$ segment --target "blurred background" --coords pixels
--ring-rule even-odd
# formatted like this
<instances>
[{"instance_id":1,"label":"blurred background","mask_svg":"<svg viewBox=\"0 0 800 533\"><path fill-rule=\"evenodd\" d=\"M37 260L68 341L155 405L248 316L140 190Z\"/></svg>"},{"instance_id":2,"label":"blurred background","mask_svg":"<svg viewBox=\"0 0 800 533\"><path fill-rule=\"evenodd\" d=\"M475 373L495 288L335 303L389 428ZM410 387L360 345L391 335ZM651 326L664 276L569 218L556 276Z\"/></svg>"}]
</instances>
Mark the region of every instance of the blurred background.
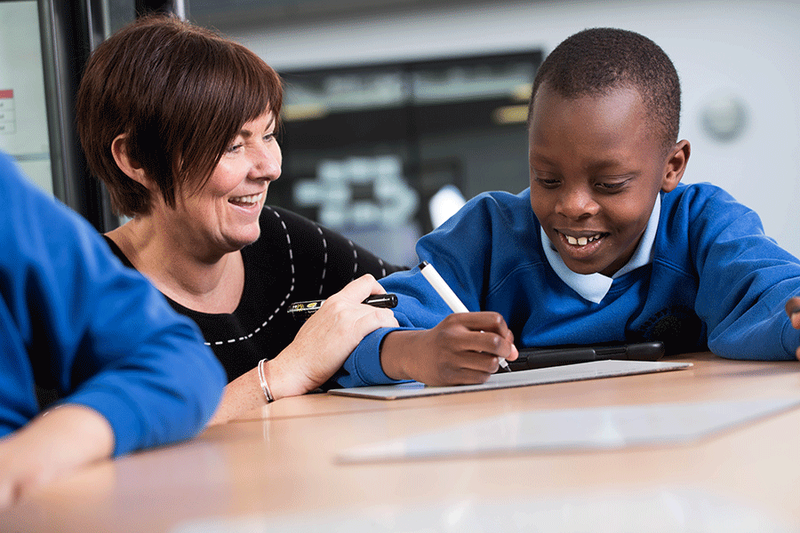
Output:
<instances>
[{"instance_id":1,"label":"blurred background","mask_svg":"<svg viewBox=\"0 0 800 533\"><path fill-rule=\"evenodd\" d=\"M199 24L214 28L252 49L283 76L287 88L280 141L284 155L283 177L271 186L267 203L288 207L345 234L391 262L415 264L415 240L438 224L467 199L484 190L522 191L528 184L525 112L531 82L542 59L564 38L587 27L612 26L641 32L661 45L676 65L683 84L682 137L691 141L693 150L685 182L709 181L722 186L761 215L767 233L795 255L800 255L800 225L796 221L800 199L800 1L723 1L536 0L527 2L504 0L224 0L120 1L0 0L0 149L11 152L41 184L91 220L102 231L117 223L99 186L86 176L71 128L71 93L85 57L97 42L146 9L172 10ZM20 60L21 42L33 39L16 18L23 4L33 7L41 31L27 56ZM46 115L34 114L33 96L45 102ZM42 67L31 58L39 42Z\"/></svg>"}]
</instances>

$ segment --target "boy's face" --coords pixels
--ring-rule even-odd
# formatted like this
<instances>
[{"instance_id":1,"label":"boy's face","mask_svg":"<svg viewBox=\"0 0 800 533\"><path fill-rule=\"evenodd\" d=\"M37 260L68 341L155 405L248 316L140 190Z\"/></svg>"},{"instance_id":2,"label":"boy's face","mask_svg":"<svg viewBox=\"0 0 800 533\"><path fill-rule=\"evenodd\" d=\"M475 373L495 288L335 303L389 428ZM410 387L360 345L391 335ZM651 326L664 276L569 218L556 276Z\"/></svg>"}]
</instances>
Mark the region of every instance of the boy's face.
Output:
<instances>
[{"instance_id":1,"label":"boy's face","mask_svg":"<svg viewBox=\"0 0 800 533\"><path fill-rule=\"evenodd\" d=\"M579 274L601 273L610 276L627 263L633 254L646 227L659 190L670 192L680 181L689 153L689 143L681 140L669 154L665 154L663 142L648 122L644 106L636 90L624 88L616 89L606 95L565 99L544 84L539 87L532 111L529 132L530 179L532 208L547 235L568 267Z\"/></svg>"}]
</instances>

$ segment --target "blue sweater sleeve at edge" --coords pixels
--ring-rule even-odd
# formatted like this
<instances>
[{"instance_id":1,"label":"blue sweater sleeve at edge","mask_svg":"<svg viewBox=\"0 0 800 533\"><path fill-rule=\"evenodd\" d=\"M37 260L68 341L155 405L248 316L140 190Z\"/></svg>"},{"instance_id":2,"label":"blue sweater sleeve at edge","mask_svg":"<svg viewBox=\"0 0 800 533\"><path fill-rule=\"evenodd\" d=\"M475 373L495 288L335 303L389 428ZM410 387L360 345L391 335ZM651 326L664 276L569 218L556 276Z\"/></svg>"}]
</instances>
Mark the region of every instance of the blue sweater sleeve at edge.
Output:
<instances>
[{"instance_id":1,"label":"blue sweater sleeve at edge","mask_svg":"<svg viewBox=\"0 0 800 533\"><path fill-rule=\"evenodd\" d=\"M348 358L345 362L343 368L347 372L336 380L341 387L354 387L394 383L397 382L385 375L380 362L380 347L385 335L397 328L380 328L365 337Z\"/></svg>"},{"instance_id":2,"label":"blue sweater sleeve at edge","mask_svg":"<svg viewBox=\"0 0 800 533\"><path fill-rule=\"evenodd\" d=\"M800 337L800 332L794 329L784 311L785 302L791 296L800 294L800 261L764 234L760 218L754 211L739 203L727 192L708 183L680 187L683 196L670 197L674 218L661 225L666 232L686 233L692 244L699 281L695 310L708 327L708 346L711 351L725 358L755 360L793 360Z\"/></svg>"},{"instance_id":3,"label":"blue sweater sleeve at edge","mask_svg":"<svg viewBox=\"0 0 800 533\"><path fill-rule=\"evenodd\" d=\"M45 361L64 398L61 403L79 404L94 409L108 420L115 434L114 456L192 437L202 430L216 408L226 381L223 370L192 321L175 313L156 289L143 276L118 262L98 233L84 219L31 185L6 155L0 155L0 195L6 208L0 238L7 259L0 258L0 294L11 321L4 326L17 337L4 357L13 368L24 368L36 360ZM3 395L28 394L34 383L16 383L0 391L1 410L17 404ZM32 371L17 374L32 379Z\"/></svg>"},{"instance_id":4,"label":"blue sweater sleeve at edge","mask_svg":"<svg viewBox=\"0 0 800 533\"><path fill-rule=\"evenodd\" d=\"M193 321L174 312L159 292L137 272L123 267L94 232L90 229L85 248L77 257L86 259L86 264L76 267L76 273L85 272L87 279L74 286L96 287L91 296L84 296L94 305L85 322L77 325L84 330L73 365L88 365L97 369L95 375L83 375L85 379L65 401L90 406L108 419L115 432L115 455L189 438L200 432L213 414L227 380L221 366L209 347L204 345L202 336ZM63 311L80 306L81 296L73 298ZM82 375L73 368L71 375Z\"/></svg>"}]
</instances>

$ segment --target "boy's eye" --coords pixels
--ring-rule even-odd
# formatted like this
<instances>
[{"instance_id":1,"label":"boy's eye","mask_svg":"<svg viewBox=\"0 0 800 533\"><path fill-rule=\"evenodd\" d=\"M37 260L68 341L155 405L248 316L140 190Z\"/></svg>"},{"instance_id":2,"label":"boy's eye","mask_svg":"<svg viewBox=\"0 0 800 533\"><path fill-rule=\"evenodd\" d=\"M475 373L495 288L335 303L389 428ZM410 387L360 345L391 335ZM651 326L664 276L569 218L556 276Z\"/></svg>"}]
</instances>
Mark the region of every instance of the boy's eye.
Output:
<instances>
[{"instance_id":1,"label":"boy's eye","mask_svg":"<svg viewBox=\"0 0 800 533\"><path fill-rule=\"evenodd\" d=\"M534 172L534 179L536 183L545 188L553 188L557 187L560 183L560 179L552 176L545 173Z\"/></svg>"},{"instance_id":2,"label":"boy's eye","mask_svg":"<svg viewBox=\"0 0 800 533\"><path fill-rule=\"evenodd\" d=\"M598 182L594 185L602 191L607 192L617 192L621 190L626 185L629 180L628 179L624 179L619 181L604 181Z\"/></svg>"}]
</instances>

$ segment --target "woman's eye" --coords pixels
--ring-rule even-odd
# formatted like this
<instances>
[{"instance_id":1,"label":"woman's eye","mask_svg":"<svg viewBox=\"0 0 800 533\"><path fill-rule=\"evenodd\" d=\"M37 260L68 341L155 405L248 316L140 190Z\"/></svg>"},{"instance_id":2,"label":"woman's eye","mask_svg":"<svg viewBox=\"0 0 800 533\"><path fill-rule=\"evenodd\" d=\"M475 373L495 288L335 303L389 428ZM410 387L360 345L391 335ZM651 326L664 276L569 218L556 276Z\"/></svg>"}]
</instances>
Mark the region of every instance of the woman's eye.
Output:
<instances>
[{"instance_id":1,"label":"woman's eye","mask_svg":"<svg viewBox=\"0 0 800 533\"><path fill-rule=\"evenodd\" d=\"M241 144L234 144L230 146L229 146L226 151L228 153L234 153L240 149L243 145Z\"/></svg>"}]
</instances>

